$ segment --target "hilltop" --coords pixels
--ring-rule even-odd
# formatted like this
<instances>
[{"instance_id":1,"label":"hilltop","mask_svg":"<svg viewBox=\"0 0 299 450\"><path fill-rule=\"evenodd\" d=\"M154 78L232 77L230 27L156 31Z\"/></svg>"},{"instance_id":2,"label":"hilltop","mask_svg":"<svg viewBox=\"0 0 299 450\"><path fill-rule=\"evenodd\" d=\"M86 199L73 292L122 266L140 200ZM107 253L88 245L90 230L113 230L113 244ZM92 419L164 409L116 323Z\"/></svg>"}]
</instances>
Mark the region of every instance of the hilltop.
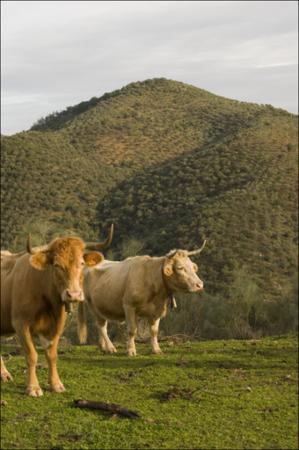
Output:
<instances>
[{"instance_id":1,"label":"hilltop","mask_svg":"<svg viewBox=\"0 0 299 450\"><path fill-rule=\"evenodd\" d=\"M152 254L162 254L174 247L194 248L200 245L203 238L208 238L208 243L201 259L201 274L210 292L227 292L235 270L243 266L262 291L268 300L278 297L297 271L297 117L281 109L227 99L183 83L164 79L154 79L134 83L114 92L86 101L40 120L28 131L2 138L2 205L1 238L3 247L23 248L26 232L35 230L44 240L62 231L71 230L88 239L102 237L111 221L115 222L116 230L113 250L115 256L120 256L123 243L132 237L142 242L143 251Z\"/></svg>"}]
</instances>

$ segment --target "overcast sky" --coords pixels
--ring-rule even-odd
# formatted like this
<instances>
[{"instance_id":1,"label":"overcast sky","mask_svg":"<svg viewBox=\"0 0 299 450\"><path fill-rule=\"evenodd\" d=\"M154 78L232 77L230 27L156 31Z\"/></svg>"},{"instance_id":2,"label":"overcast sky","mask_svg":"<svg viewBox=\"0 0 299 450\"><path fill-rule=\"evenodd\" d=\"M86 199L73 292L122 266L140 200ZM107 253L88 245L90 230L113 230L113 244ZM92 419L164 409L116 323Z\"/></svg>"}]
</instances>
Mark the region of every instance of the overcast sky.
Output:
<instances>
[{"instance_id":1,"label":"overcast sky","mask_svg":"<svg viewBox=\"0 0 299 450\"><path fill-rule=\"evenodd\" d=\"M2 115L2 133L10 134L27 129L38 119L53 112L122 87L131 82L156 77L164 77L185 82L223 96L240 100L268 104L297 113L298 83L297 75L298 69L298 17L296 1L150 1L108 1L1 1Z\"/></svg>"}]
</instances>

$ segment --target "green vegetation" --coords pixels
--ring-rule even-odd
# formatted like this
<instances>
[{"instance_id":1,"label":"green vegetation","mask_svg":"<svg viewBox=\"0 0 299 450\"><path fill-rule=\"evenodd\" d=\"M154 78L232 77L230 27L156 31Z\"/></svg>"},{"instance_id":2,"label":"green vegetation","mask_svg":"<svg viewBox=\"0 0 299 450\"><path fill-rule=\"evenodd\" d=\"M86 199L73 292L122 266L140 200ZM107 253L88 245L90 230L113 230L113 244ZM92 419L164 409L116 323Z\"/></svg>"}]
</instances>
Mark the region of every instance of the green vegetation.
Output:
<instances>
[{"instance_id":1,"label":"green vegetation","mask_svg":"<svg viewBox=\"0 0 299 450\"><path fill-rule=\"evenodd\" d=\"M115 259L139 252L162 256L172 248L197 248L205 237L209 240L205 250L197 260L210 302L216 311L229 318L242 296L234 283L241 272L251 298L247 307L238 314L240 324L232 324L233 337L247 337L255 334L279 333L296 330L296 287L298 230L297 221L297 179L298 129L296 116L268 105L259 105L229 100L186 84L164 79L155 79L131 84L119 90L66 109L42 119L29 131L2 138L1 197L1 236L3 248L24 249L26 234L31 231L36 243L44 242L63 232L73 232L89 240L102 238L111 222L116 224L115 238L109 255ZM206 337L229 337L227 325L225 333L207 306L205 310L206 323L201 325L200 334Z\"/></svg>"},{"instance_id":2,"label":"green vegetation","mask_svg":"<svg viewBox=\"0 0 299 450\"><path fill-rule=\"evenodd\" d=\"M298 392L296 338L284 337L250 341L183 342L173 345L172 341L161 343L165 354L160 356L151 356L147 346L138 343L139 356L132 358L125 357L123 345L119 347L119 353L113 356L103 356L97 347L62 347L59 361L60 373L67 389L65 394L53 394L45 390L44 397L34 399L24 396L25 362L23 356L14 356L9 359L8 366L14 377L13 383L2 384L2 397L8 404L1 407L1 449L24 448L66 449L70 448L91 449L159 448L244 449L297 449ZM117 403L141 414L141 418L136 420L107 417L98 411L79 410L73 406L73 401L79 398ZM47 387L47 370L44 356L40 356L39 378L43 388Z\"/></svg>"}]
</instances>

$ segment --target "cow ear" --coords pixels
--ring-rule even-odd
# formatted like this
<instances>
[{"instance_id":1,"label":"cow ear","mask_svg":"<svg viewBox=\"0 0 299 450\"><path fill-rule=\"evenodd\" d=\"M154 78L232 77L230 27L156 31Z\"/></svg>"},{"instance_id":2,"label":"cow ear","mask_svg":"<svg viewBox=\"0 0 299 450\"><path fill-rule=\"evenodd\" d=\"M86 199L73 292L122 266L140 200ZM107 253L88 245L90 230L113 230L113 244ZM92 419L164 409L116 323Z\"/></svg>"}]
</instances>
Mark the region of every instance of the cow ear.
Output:
<instances>
[{"instance_id":1,"label":"cow ear","mask_svg":"<svg viewBox=\"0 0 299 450\"><path fill-rule=\"evenodd\" d=\"M45 269L49 262L48 259L48 255L46 252L42 251L40 251L30 256L30 259L29 259L31 266L38 270L45 270Z\"/></svg>"},{"instance_id":2,"label":"cow ear","mask_svg":"<svg viewBox=\"0 0 299 450\"><path fill-rule=\"evenodd\" d=\"M86 265L90 267L94 266L98 264L104 260L104 257L102 253L98 252L90 252L83 255Z\"/></svg>"},{"instance_id":3,"label":"cow ear","mask_svg":"<svg viewBox=\"0 0 299 450\"><path fill-rule=\"evenodd\" d=\"M170 276L173 274L173 268L171 263L166 263L163 268L163 271L164 275L169 277Z\"/></svg>"}]
</instances>

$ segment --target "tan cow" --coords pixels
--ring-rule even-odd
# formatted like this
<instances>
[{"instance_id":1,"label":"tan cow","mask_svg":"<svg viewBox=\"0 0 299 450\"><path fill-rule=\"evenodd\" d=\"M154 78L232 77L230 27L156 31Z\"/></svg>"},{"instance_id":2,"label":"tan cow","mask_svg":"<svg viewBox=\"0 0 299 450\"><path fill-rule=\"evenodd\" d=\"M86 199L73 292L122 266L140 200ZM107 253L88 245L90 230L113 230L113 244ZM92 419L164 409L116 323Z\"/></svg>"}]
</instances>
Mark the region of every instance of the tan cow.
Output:
<instances>
[{"instance_id":1,"label":"tan cow","mask_svg":"<svg viewBox=\"0 0 299 450\"><path fill-rule=\"evenodd\" d=\"M83 286L83 270L86 265L90 267L101 262L104 258L102 254L97 252L85 252L89 249L101 249L110 245L113 233L112 226L108 237L103 243L85 243L78 237L64 237L55 239L48 245L39 248L32 251L28 242L28 253L10 254L4 250L1 255L1 335L17 334L26 356L28 368L27 394L34 397L42 396L42 392L36 375L37 353L33 341L33 336L39 336L41 343L44 347L49 368L49 381L51 388L54 392L63 392L65 389L59 377L56 366L58 341L63 331L70 304L74 302L80 302L84 301ZM1 357L1 377L4 382L12 378Z\"/></svg>"},{"instance_id":2,"label":"tan cow","mask_svg":"<svg viewBox=\"0 0 299 450\"><path fill-rule=\"evenodd\" d=\"M206 241L200 249L190 252L183 250L174 250L162 257L137 256L128 258L122 261L105 261L91 268L86 268L84 278L84 290L86 301L96 317L100 335L99 344L105 352L114 353L116 349L110 340L107 333L107 320L118 321L126 321L128 333L127 351L129 356L136 356L135 339L137 328L137 318L142 317L148 320L151 332L151 341L153 353L161 353L157 338L160 319L166 315L168 303L174 301L173 292L200 292L203 288L203 283L196 274L198 266L190 260L189 256L201 253ZM80 343L85 343L87 336L87 332L84 305L79 305L79 317L78 332Z\"/></svg>"}]
</instances>

